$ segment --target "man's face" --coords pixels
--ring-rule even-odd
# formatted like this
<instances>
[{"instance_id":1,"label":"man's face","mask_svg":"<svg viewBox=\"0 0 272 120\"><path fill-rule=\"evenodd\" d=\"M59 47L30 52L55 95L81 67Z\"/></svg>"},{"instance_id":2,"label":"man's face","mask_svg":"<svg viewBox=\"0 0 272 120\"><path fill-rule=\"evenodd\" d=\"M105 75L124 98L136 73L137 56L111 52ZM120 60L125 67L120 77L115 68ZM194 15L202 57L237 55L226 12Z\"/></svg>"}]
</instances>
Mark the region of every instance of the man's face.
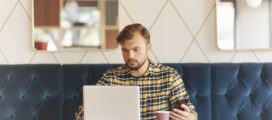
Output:
<instances>
[{"instance_id":1,"label":"man's face","mask_svg":"<svg viewBox=\"0 0 272 120\"><path fill-rule=\"evenodd\" d=\"M124 43L121 44L122 50L122 54L125 62L128 67L132 70L137 70L142 67L144 63L148 60L148 52L150 51L151 47L151 43L146 43L146 41L142 36L140 33L136 32L135 34L134 32L134 36L133 38L129 40L125 40Z\"/></svg>"}]
</instances>

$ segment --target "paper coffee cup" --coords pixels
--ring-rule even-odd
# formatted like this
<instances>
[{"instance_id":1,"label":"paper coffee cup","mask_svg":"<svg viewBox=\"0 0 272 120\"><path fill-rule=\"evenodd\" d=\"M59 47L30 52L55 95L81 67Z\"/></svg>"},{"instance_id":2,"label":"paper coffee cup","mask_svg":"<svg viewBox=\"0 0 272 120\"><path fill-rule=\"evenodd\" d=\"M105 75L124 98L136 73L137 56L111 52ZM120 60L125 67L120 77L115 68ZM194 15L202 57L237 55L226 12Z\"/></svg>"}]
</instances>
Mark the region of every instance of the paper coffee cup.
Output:
<instances>
[{"instance_id":1,"label":"paper coffee cup","mask_svg":"<svg viewBox=\"0 0 272 120\"><path fill-rule=\"evenodd\" d=\"M157 120L169 120L170 112L171 111L156 111Z\"/></svg>"}]
</instances>

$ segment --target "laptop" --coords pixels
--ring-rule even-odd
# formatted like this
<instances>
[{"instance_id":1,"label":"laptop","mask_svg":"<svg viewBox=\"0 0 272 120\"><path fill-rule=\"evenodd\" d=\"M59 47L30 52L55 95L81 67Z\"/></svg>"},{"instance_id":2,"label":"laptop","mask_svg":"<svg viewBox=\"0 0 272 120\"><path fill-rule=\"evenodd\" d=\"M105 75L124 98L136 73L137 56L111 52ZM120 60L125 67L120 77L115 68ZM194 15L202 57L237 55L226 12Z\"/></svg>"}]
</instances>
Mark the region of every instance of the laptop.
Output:
<instances>
[{"instance_id":1,"label":"laptop","mask_svg":"<svg viewBox=\"0 0 272 120\"><path fill-rule=\"evenodd\" d=\"M140 100L139 87L137 86L100 86L87 85L83 86L83 94L84 116L84 120L140 120Z\"/></svg>"}]
</instances>

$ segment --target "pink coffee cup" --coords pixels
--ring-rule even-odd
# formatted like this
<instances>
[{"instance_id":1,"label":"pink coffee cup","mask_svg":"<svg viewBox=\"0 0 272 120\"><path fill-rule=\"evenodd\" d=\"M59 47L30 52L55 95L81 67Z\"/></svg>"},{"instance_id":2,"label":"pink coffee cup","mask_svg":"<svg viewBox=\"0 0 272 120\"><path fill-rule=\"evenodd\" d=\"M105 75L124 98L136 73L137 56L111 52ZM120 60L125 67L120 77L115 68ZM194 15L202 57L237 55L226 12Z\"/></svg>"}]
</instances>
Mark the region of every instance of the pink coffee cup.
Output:
<instances>
[{"instance_id":1,"label":"pink coffee cup","mask_svg":"<svg viewBox=\"0 0 272 120\"><path fill-rule=\"evenodd\" d=\"M170 111L156 111L157 120L169 120L169 117Z\"/></svg>"}]
</instances>

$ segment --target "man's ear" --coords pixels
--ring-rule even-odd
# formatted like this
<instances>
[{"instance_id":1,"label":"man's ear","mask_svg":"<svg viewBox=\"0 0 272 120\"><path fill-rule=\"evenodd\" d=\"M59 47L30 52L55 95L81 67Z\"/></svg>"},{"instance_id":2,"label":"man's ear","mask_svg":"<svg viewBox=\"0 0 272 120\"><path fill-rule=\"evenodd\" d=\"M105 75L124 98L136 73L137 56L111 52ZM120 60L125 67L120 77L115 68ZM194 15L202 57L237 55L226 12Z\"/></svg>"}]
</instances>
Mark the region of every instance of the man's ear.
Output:
<instances>
[{"instance_id":1,"label":"man's ear","mask_svg":"<svg viewBox=\"0 0 272 120\"><path fill-rule=\"evenodd\" d=\"M153 44L149 43L147 45L147 51L150 51L152 47L152 45Z\"/></svg>"}]
</instances>

